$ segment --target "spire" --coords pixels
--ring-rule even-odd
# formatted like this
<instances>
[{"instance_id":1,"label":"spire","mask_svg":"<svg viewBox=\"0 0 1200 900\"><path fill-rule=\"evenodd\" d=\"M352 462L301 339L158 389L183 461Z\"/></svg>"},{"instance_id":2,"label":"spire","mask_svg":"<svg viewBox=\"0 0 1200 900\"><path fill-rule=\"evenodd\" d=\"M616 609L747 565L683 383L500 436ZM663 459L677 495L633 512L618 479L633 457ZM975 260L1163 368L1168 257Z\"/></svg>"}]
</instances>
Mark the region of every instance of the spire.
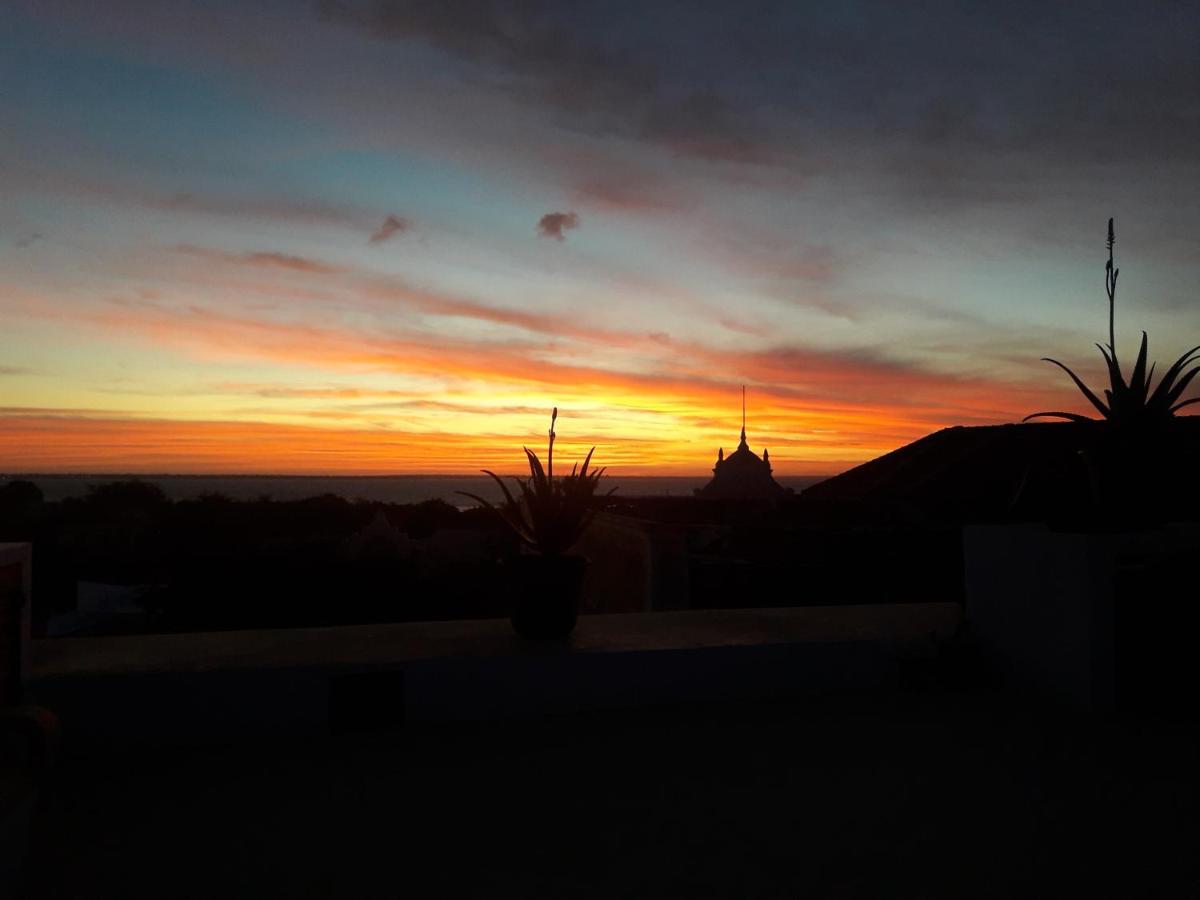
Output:
<instances>
[{"instance_id":1,"label":"spire","mask_svg":"<svg viewBox=\"0 0 1200 900\"><path fill-rule=\"evenodd\" d=\"M745 425L746 417L745 394L745 384L742 387L742 426L740 440L741 441L740 445L745 446L747 442Z\"/></svg>"}]
</instances>

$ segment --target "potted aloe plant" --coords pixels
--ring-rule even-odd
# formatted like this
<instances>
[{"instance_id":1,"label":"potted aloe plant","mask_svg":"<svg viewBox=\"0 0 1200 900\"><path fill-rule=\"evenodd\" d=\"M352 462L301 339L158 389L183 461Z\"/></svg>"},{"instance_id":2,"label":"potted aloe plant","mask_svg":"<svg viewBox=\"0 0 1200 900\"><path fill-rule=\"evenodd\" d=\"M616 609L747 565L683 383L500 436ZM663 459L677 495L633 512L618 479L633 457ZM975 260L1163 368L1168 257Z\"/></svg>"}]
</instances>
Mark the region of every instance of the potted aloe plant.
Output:
<instances>
[{"instance_id":1,"label":"potted aloe plant","mask_svg":"<svg viewBox=\"0 0 1200 900\"><path fill-rule=\"evenodd\" d=\"M1177 455L1179 443L1174 418L1182 409L1200 402L1200 398L1181 399L1200 370L1200 344L1178 358L1162 375L1157 385L1153 387L1154 363L1147 370L1148 338L1143 330L1139 352L1127 380L1122 370L1115 345L1115 303L1119 269L1115 266L1113 252L1115 241L1114 220L1109 218L1106 244L1108 252L1105 270L1109 317L1109 343L1098 347L1105 361L1110 386L1102 390L1103 400L1067 366L1054 358L1043 358L1064 370L1101 418L1097 420L1077 413L1054 411L1034 413L1022 421L1048 417L1095 425L1090 443L1080 453L1088 468L1096 516L1105 526L1125 529L1159 523L1172 515L1171 502L1175 479L1184 463Z\"/></svg>"},{"instance_id":2,"label":"potted aloe plant","mask_svg":"<svg viewBox=\"0 0 1200 900\"><path fill-rule=\"evenodd\" d=\"M499 485L505 502L498 506L481 497L467 492L460 492L496 513L514 531L524 552L506 561L510 575L509 584L512 627L522 636L537 639L558 639L567 637L575 628L582 585L588 563L585 557L570 552L592 521L601 504L596 492L605 469L589 469L595 446L589 451L581 465L576 463L569 474L555 478L553 454L558 407L553 408L545 467L533 450L523 447L531 473L529 479L512 478L516 486L516 494L491 470L482 470Z\"/></svg>"},{"instance_id":3,"label":"potted aloe plant","mask_svg":"<svg viewBox=\"0 0 1200 900\"><path fill-rule=\"evenodd\" d=\"M1092 493L1090 509L1057 509L1058 523L1071 522L1071 528L1049 527L1046 522L969 526L964 529L964 555L967 595L966 615L970 628L995 665L1013 681L1084 707L1103 708L1114 705L1131 672L1143 680L1148 650L1128 637L1151 620L1161 648L1163 635L1177 628L1187 631L1162 575L1200 547L1200 532L1178 522L1196 517L1188 497L1189 484L1194 490L1195 431L1183 428L1176 414L1200 400L1182 398L1200 370L1200 345L1179 357L1153 384L1154 364L1147 366L1147 337L1143 331L1140 350L1127 378L1120 364L1115 343L1114 316L1118 271L1113 258L1114 224L1108 220L1106 286L1109 309L1109 343L1099 346L1107 367L1109 385L1097 394L1063 362L1046 359L1066 372L1101 418L1060 411L1037 412L1024 420L1049 417L1076 422L1080 430L1079 459L1088 472Z\"/></svg>"}]
</instances>

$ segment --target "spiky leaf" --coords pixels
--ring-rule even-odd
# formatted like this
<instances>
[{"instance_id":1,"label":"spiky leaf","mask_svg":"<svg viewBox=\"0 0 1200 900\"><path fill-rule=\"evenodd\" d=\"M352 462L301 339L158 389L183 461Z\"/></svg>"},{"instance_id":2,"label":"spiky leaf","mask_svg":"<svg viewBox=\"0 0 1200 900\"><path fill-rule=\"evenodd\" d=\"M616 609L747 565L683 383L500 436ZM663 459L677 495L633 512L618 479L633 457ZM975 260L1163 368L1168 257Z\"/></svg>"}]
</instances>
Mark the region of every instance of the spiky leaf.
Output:
<instances>
[{"instance_id":1,"label":"spiky leaf","mask_svg":"<svg viewBox=\"0 0 1200 900\"><path fill-rule=\"evenodd\" d=\"M1050 358L1043 358L1043 360L1056 365L1065 371L1088 400L1096 408L1106 417L1109 415L1109 409L1087 386L1070 368L1057 360Z\"/></svg>"},{"instance_id":2,"label":"spiky leaf","mask_svg":"<svg viewBox=\"0 0 1200 900\"><path fill-rule=\"evenodd\" d=\"M1031 419L1048 417L1053 418L1059 418L1076 422L1093 422L1096 421L1080 414L1057 411L1046 411L1028 415L1023 418L1021 422L1029 422Z\"/></svg>"}]
</instances>

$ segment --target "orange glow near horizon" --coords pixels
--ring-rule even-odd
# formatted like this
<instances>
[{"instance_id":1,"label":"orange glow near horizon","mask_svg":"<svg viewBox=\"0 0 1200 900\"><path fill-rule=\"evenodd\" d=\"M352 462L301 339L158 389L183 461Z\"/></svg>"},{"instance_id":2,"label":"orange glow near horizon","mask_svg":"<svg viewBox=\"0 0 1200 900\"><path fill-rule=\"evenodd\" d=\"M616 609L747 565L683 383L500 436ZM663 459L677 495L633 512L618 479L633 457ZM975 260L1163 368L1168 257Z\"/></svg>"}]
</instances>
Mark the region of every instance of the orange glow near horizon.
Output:
<instances>
[{"instance_id":1,"label":"orange glow near horizon","mask_svg":"<svg viewBox=\"0 0 1200 900\"><path fill-rule=\"evenodd\" d=\"M941 375L921 368L827 351L716 346L699 341L573 324L420 294L416 301L470 323L518 322L520 338L469 340L456 331L367 330L335 319L322 323L260 311L232 310L155 298L95 303L79 308L8 290L34 339L76 339L78 365L110 369L109 355L138 363L148 375L96 385L94 379L40 378L36 372L9 374L9 405L0 408L0 470L12 473L445 474L523 470L522 444L542 453L551 405L560 407L558 457L571 463L596 445L595 461L617 474L702 475L710 470L719 448L734 449L740 426L740 384L749 384L748 434L752 450L769 449L779 475L832 475L948 425L1011 422L1028 410L1062 405L1060 387Z\"/></svg>"},{"instance_id":2,"label":"orange glow near horizon","mask_svg":"<svg viewBox=\"0 0 1200 900\"><path fill-rule=\"evenodd\" d=\"M545 434L514 435L510 438L446 433L400 433L388 431L257 423L116 419L35 415L8 417L0 434L0 471L9 473L152 474L297 474L318 475L473 474L486 467L506 474L523 471L522 441L544 458ZM594 461L614 474L647 475L697 475L711 469L718 445L699 447L696 440L667 436L660 439L597 440ZM789 460L785 442L777 442L772 458L779 475L831 475L892 448L866 446L858 458L844 458L841 447L809 447L804 461ZM564 418L560 417L555 452L559 466L580 460L592 445L566 439ZM729 452L737 443L737 433L720 443ZM753 449L763 449L750 436Z\"/></svg>"},{"instance_id":3,"label":"orange glow near horizon","mask_svg":"<svg viewBox=\"0 0 1200 900\"><path fill-rule=\"evenodd\" d=\"M278 393L303 405L292 415L283 404L270 421L164 417L71 410L9 408L0 412L0 471L11 473L278 474L473 474L484 468L510 473L523 471L522 444L544 454L550 403L539 409L523 391L497 403L495 396L459 397L444 402L391 398L403 416L341 410L336 405L347 401L371 407L371 391L329 389ZM706 386L661 397L652 407L644 393L611 385L602 400L578 390L556 392L561 396L555 458L570 465L595 445L595 461L615 474L700 475L710 471L719 446L730 452L737 444L741 413L728 392ZM943 406L890 410L865 406L853 408L803 408L794 401L760 390L752 393L747 426L749 442L756 453L769 448L778 475L831 475L875 457L942 427ZM965 406L984 398L964 389L953 398Z\"/></svg>"}]
</instances>

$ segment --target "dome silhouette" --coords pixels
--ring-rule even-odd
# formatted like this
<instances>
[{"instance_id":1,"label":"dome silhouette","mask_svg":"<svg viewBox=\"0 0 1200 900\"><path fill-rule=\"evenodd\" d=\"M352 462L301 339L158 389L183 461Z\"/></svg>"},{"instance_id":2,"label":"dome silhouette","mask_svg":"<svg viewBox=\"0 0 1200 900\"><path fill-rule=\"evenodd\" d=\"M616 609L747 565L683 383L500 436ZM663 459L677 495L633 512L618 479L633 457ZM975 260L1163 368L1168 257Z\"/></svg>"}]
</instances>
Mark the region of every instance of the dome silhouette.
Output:
<instances>
[{"instance_id":1,"label":"dome silhouette","mask_svg":"<svg viewBox=\"0 0 1200 900\"><path fill-rule=\"evenodd\" d=\"M739 444L735 451L726 458L722 447L718 453L718 458L713 470L713 477L708 484L696 491L698 497L710 499L776 499L790 492L773 479L768 450L764 448L762 458L752 451L747 442L745 422L745 390L743 386L743 410L742 427Z\"/></svg>"}]
</instances>

